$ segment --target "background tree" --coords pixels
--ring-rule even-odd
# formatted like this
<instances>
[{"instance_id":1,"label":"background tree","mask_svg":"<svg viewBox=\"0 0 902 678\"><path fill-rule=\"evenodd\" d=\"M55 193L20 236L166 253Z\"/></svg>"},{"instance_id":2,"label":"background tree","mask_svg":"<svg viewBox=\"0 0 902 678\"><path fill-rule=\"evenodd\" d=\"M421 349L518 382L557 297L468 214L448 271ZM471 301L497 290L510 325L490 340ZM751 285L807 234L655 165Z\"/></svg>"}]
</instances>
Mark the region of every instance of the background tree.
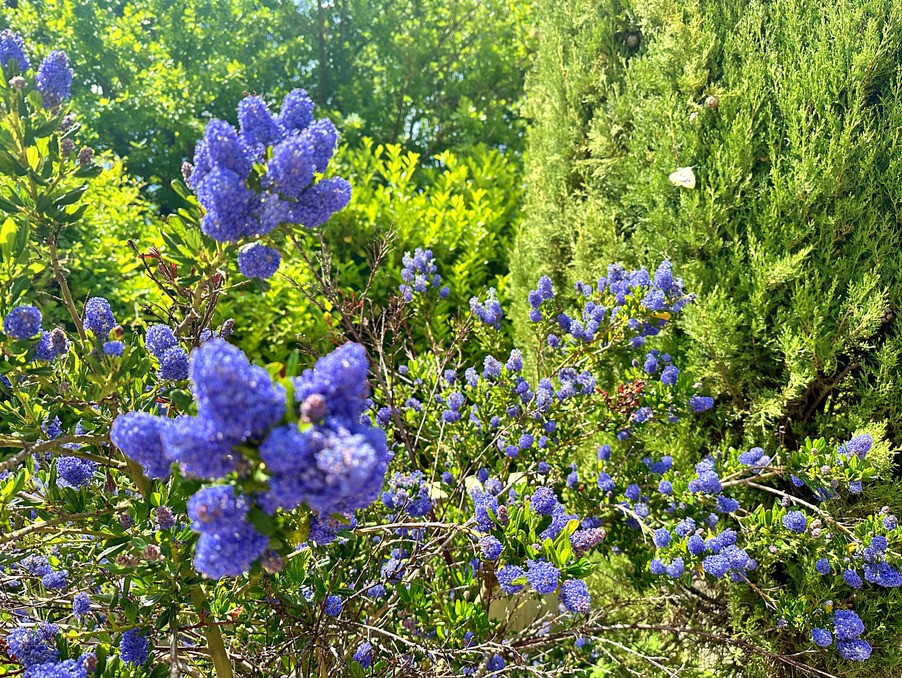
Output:
<instances>
[{"instance_id":1,"label":"background tree","mask_svg":"<svg viewBox=\"0 0 902 678\"><path fill-rule=\"evenodd\" d=\"M786 3L665 2L649 3L607 2L601 12L595 3L538 3L541 45L531 80L529 111L537 123L530 136L527 221L517 242L514 297L520 298L538 269L571 287L576 277L596 273L609 256L631 262L671 258L701 299L682 326L699 347L692 355L693 370L722 393L722 402L744 421L734 442L759 442L782 425L787 436L802 438L817 431L841 434L869 422L886 422L896 440L900 408L897 366L902 344L894 314L902 295L897 205L902 178L897 130L902 112L897 54L902 42L902 6L892 1L839 3L828 8L803 0ZM674 184L677 168L691 168L693 187Z\"/></svg>"},{"instance_id":2,"label":"background tree","mask_svg":"<svg viewBox=\"0 0 902 678\"><path fill-rule=\"evenodd\" d=\"M67 50L77 67L72 97L91 127L87 140L129 159L130 170L159 190L156 199L166 210L176 202L168 187L211 116L234 121L234 103L245 91L262 92L276 100L295 87L307 88L318 107L346 120L341 126L347 142L355 143L365 135L385 143L401 142L427 159L447 149L462 150L480 142L515 153L520 152L524 126L519 109L531 33L524 21L527 4L506 0L469 0L296 2L292 0L187 0L104 0L88 3L63 3L44 0L25 0L3 10L3 21L35 44L55 44Z\"/></svg>"}]
</instances>

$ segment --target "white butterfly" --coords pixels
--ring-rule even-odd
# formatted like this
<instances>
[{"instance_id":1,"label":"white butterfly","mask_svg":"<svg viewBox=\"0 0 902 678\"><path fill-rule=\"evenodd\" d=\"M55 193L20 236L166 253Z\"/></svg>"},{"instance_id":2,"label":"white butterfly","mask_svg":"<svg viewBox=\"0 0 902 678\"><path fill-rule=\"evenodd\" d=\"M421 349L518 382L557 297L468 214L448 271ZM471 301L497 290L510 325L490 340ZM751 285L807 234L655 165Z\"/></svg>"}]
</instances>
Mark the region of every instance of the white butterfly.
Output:
<instances>
[{"instance_id":1,"label":"white butterfly","mask_svg":"<svg viewBox=\"0 0 902 678\"><path fill-rule=\"evenodd\" d=\"M696 178L692 167L679 167L677 170L669 175L669 180L675 185L690 189L696 188Z\"/></svg>"}]
</instances>

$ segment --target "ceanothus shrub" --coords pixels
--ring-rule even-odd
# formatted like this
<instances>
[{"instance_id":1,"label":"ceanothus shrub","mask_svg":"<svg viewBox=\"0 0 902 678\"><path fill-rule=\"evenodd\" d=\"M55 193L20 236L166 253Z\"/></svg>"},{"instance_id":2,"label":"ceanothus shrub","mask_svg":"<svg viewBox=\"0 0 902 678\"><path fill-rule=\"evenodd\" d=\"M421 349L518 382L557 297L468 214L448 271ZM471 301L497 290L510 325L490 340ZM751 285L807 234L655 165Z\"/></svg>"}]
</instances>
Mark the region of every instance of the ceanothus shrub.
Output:
<instances>
[{"instance_id":1,"label":"ceanothus shrub","mask_svg":"<svg viewBox=\"0 0 902 678\"><path fill-rule=\"evenodd\" d=\"M772 441L741 451L713 440L705 455L670 444L685 421L711 417L713 402L665 350L668 322L693 301L666 261L651 272L612 265L600 280L576 284L580 304L566 308L546 277L528 295L533 342L510 348L504 311L494 290L472 290L472 301L449 323L436 321L431 312L449 293L430 249L405 254L395 297L375 300L343 291L313 256L295 250L294 227L316 228L347 203L350 185L325 175L338 138L332 123L314 119L312 103L300 89L287 94L274 115L260 96L239 103L239 128L212 120L185 174L196 198L178 184L185 206L165 224L165 249L138 253L148 277L172 303L122 327L102 290L70 290L60 256L60 233L82 216L85 182L100 171L87 152L74 153L77 124L64 106L72 76L64 54L52 51L35 73L20 37L0 32L1 101L7 114L0 128L0 170L10 182L0 192L0 207L9 215L0 244L0 281L3 285L0 495L0 586L8 603L0 613L7 647L4 670L42 676L214 674L469 675L556 675L584 671L632 633L698 634L795 668L808 667L796 652L777 652L703 620L691 627L613 621L598 576L624 560L638 590L686 592L701 587L715 600L730 587L745 590L773 620L772 636L809 651L805 662L833 656L852 663L871 657L871 630L856 610L864 597L901 585L898 520L884 511L855 522L834 508L838 499L862 494L876 473L868 458L875 440L864 433L842 441L808 440L792 451ZM312 267L311 307L331 316L334 332L309 353L291 352L281 364L254 365L234 341L235 320L217 318L217 300L236 289L258 295L284 256L302 256ZM831 599L800 596L774 585L777 571L797 567L825 580ZM67 318L49 317L46 291L24 271L47 265ZM459 356L477 354L483 359L466 365Z\"/></svg>"}]
</instances>

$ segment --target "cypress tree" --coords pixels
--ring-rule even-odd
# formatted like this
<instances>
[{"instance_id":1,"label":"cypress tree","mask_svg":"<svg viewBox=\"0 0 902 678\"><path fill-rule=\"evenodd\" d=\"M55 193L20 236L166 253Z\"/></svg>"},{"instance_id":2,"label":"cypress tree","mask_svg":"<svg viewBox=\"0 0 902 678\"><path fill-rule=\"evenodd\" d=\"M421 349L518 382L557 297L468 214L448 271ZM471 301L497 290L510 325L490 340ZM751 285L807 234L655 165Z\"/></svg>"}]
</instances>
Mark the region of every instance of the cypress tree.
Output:
<instances>
[{"instance_id":1,"label":"cypress tree","mask_svg":"<svg viewBox=\"0 0 902 678\"><path fill-rule=\"evenodd\" d=\"M738 3L727 0L571 0L540 0L535 7L540 49L528 85L528 112L535 122L529 138L525 219L513 254L511 298L520 300L543 272L568 290L576 279L598 276L610 261L651 266L667 257L699 298L683 324L687 366L717 394L722 410L742 415L736 442L759 442L783 426L789 439L811 434L842 436L869 425L885 426L892 440L900 433L902 335L894 316L902 295L902 252L899 247L899 208L902 203L902 95L902 3L892 0L791 1ZM691 168L694 188L668 178L680 168Z\"/></svg>"},{"instance_id":2,"label":"cypress tree","mask_svg":"<svg viewBox=\"0 0 902 678\"><path fill-rule=\"evenodd\" d=\"M684 312L678 344L669 348L682 367L716 396L718 414L683 440L683 454L699 457L730 445L793 449L805 436L842 440L865 430L873 435L882 482L844 508L854 517L887 505L898 515L902 501L893 486L893 451L902 433L902 326L896 316L902 303L902 69L902 3L898 0L793 0L738 2L726 0L537 0L534 7L539 49L527 85L527 114L534 121L528 140L524 218L512 254L509 293L521 341L528 330L526 294L545 273L563 294L576 282L603 275L608 263L653 267L666 258L699 299ZM877 650L870 666L824 657L823 669L842 676L894 675L900 671L898 593L871 588L866 595L853 597ZM810 638L770 633L774 622L755 593L737 587L726 594L730 633L755 640L772 651L790 653L810 648ZM762 584L808 600L827 600L826 581L809 568L786 567ZM720 675L782 676L779 665L757 656L718 660L686 645L689 665L716 664ZM647 619L654 607L634 609L636 619Z\"/></svg>"}]
</instances>

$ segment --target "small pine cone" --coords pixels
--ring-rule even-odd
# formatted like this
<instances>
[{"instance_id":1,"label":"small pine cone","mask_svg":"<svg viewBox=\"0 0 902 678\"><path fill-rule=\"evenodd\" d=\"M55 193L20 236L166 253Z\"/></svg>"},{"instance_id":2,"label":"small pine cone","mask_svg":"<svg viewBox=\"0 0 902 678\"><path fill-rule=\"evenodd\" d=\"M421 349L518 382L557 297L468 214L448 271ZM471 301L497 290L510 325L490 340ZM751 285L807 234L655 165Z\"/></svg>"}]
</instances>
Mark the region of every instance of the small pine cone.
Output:
<instances>
[{"instance_id":1,"label":"small pine cone","mask_svg":"<svg viewBox=\"0 0 902 678\"><path fill-rule=\"evenodd\" d=\"M640 44L641 40L639 34L632 33L626 37L626 44L629 49L634 50L638 48Z\"/></svg>"},{"instance_id":2,"label":"small pine cone","mask_svg":"<svg viewBox=\"0 0 902 678\"><path fill-rule=\"evenodd\" d=\"M709 95L705 100L704 105L710 110L714 111L718 109L719 105L719 100L717 96Z\"/></svg>"}]
</instances>

